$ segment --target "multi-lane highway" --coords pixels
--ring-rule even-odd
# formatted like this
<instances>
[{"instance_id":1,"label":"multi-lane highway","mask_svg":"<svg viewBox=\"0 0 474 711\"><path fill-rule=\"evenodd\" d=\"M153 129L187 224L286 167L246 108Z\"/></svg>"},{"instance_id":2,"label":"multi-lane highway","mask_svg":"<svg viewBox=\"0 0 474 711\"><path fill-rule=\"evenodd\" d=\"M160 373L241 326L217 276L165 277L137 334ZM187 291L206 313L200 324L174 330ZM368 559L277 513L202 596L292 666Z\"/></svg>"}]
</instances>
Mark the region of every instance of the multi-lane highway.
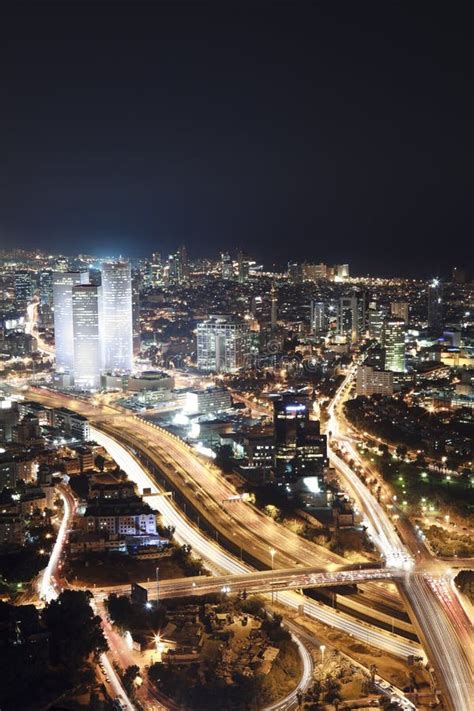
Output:
<instances>
[{"instance_id":1,"label":"multi-lane highway","mask_svg":"<svg viewBox=\"0 0 474 711\"><path fill-rule=\"evenodd\" d=\"M235 575L199 576L148 582L141 585L149 590L149 598L160 599L219 593L264 593L274 591L356 584L369 580L390 580L393 576L393 572L387 569L370 569L347 571L323 572L319 569L304 569L294 568L287 570L261 571ZM104 588L105 594L113 593L130 593L130 586L118 585Z\"/></svg>"},{"instance_id":2,"label":"multi-lane highway","mask_svg":"<svg viewBox=\"0 0 474 711\"><path fill-rule=\"evenodd\" d=\"M427 548L420 549L420 545L415 536L406 536L407 544L413 543L412 551L408 551L401 541L397 531L384 507L361 481L355 472L333 451L330 456L331 462L337 471L343 486L351 495L365 515L369 531L375 543L388 562L394 560L403 562L402 566L409 572L415 567L415 572L406 574L401 589L431 662L435 667L437 679L449 707L456 711L471 711L474 697L473 676L473 628L451 585L447 583L448 565L441 565L444 575L440 574L440 566L436 561L429 560L431 556ZM328 410L329 417L327 429L337 441L343 440L354 462L364 465L351 438L351 431L345 420L342 408L357 366L353 366L337 393ZM415 561L417 557L420 561L423 572L417 573ZM430 567L438 570L437 575L425 570ZM404 527L410 526L405 520Z\"/></svg>"},{"instance_id":3,"label":"multi-lane highway","mask_svg":"<svg viewBox=\"0 0 474 711\"><path fill-rule=\"evenodd\" d=\"M179 439L135 417L133 429L130 428L130 417L113 414L108 423L109 413L101 412L100 429L94 430L94 437L103 443L117 461L142 488L150 487L151 478L124 444L164 469L179 487L191 494L196 502L202 501L202 515L213 520L218 531L228 538L234 536L242 548L270 567L272 547L283 565L336 566L343 560L293 535L243 502L237 502L226 509L222 504L233 492L225 480ZM470 673L470 649L463 649L462 639L472 640L469 625L463 638L454 628L430 586L418 589L421 584L418 575L406 575L411 584L405 588L411 608L422 632L426 626L429 631L423 637L449 706L457 711L469 711L471 702L472 677ZM388 515L348 465L333 453L331 458L345 486L365 516L370 534L389 565L408 572L413 568L413 558L402 543ZM359 621L313 602L304 601L295 592L279 593L279 600L293 606L304 604L306 611L328 624L352 633L395 654L413 654L413 646L378 630L365 628ZM183 516L170 501L163 500L160 507L169 523L176 526L178 535L204 557L214 561L222 570L234 573L246 572L250 568L210 541L185 520L187 529L183 532ZM348 433L341 433L341 408L345 389L354 373L350 371L330 409L329 428L333 437L348 439ZM450 655L446 656L441 645L436 645L437 633L449 636ZM422 615L417 609L422 601ZM454 619L461 619L457 611Z\"/></svg>"},{"instance_id":4,"label":"multi-lane highway","mask_svg":"<svg viewBox=\"0 0 474 711\"><path fill-rule=\"evenodd\" d=\"M372 625L355 619L349 615L305 597L295 592L285 591L278 594L278 601L294 609L303 609L305 614L397 656L406 657L413 654L422 656L423 652L418 644L384 631ZM250 566L237 558L203 533L184 516L170 497L160 497L160 510L166 523L174 527L178 539L191 545L193 550L220 570L230 574L248 573L252 570ZM104 446L118 464L138 486L140 490L150 488L152 492L158 493L162 491L150 474L141 464L128 448L101 429L93 428L92 435L95 440ZM303 546L307 543L302 541Z\"/></svg>"}]
</instances>

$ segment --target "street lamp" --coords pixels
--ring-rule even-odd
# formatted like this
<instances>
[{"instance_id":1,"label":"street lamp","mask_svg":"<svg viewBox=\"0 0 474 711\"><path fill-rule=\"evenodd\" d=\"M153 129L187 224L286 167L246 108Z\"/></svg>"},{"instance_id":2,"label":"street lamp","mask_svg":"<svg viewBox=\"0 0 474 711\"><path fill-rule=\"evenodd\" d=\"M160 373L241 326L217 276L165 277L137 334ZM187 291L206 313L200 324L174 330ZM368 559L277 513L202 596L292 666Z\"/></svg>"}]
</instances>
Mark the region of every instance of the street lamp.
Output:
<instances>
[{"instance_id":1,"label":"street lamp","mask_svg":"<svg viewBox=\"0 0 474 711\"><path fill-rule=\"evenodd\" d=\"M324 654L326 647L327 646L323 645L324 644L320 645L321 659L321 663L323 666L324 662Z\"/></svg>"},{"instance_id":2,"label":"street lamp","mask_svg":"<svg viewBox=\"0 0 474 711\"><path fill-rule=\"evenodd\" d=\"M273 547L269 550L271 557L271 563L272 577L271 581L272 595L272 605L274 601L274 582L273 578L274 564L274 558L276 551Z\"/></svg>"}]
</instances>

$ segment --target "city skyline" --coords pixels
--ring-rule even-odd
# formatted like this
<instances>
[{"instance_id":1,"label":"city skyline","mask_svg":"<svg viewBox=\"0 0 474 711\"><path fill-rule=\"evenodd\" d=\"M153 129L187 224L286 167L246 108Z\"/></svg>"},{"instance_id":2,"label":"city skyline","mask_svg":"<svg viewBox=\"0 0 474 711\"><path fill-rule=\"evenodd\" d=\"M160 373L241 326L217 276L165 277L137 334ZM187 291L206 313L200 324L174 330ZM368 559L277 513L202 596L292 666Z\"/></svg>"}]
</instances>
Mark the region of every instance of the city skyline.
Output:
<instances>
[{"instance_id":1,"label":"city skyline","mask_svg":"<svg viewBox=\"0 0 474 711\"><path fill-rule=\"evenodd\" d=\"M339 0L335 3L270 0L18 0L3 14L0 142L0 711L39 711L56 708L102 711L317 711L379 708L384 711L471 711L474 694L474 288L472 176L472 7L463 0L454 4Z\"/></svg>"},{"instance_id":2,"label":"city skyline","mask_svg":"<svg viewBox=\"0 0 474 711\"><path fill-rule=\"evenodd\" d=\"M6 19L9 30L2 52L9 71L5 78L5 108L3 115L0 215L0 245L44 246L46 250L93 251L140 256L158 249L165 253L187 243L191 258L238 247L271 264L285 264L289 259L352 263L354 273L429 277L442 272L445 261L468 263L472 254L472 213L468 175L471 116L469 77L468 5L461 2L451 14L433 5L428 10L414 4L342 3L330 8L315 3L296 10L283 3L257 3L249 17L243 9L229 13L214 3L194 7L183 3L139 4L121 3L111 11L109 3L30 3L26 15L11 4Z\"/></svg>"}]
</instances>

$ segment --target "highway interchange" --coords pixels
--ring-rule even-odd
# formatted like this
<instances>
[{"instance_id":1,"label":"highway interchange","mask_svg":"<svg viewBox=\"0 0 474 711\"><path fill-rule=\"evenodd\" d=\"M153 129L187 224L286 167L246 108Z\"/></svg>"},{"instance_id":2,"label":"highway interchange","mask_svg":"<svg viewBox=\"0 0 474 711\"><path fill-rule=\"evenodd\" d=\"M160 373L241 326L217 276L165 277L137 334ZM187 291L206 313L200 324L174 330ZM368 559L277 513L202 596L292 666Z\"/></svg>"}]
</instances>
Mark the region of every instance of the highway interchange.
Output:
<instances>
[{"instance_id":1,"label":"highway interchange","mask_svg":"<svg viewBox=\"0 0 474 711\"><path fill-rule=\"evenodd\" d=\"M120 414L112 408L97 409L75 398L36 389L27 395L49 404L61 404L80 411L92 419L92 437L104 446L141 490L149 488L157 495L164 491L135 455L145 457L174 482L186 499L193 502L194 513L212 521L216 531L215 540L201 531L169 497L160 497L159 507L167 523L175 527L177 537L187 543L219 572L228 575L252 574L252 566L240 559L246 553L269 569L275 550L279 568L291 569L301 566L336 572L344 560L295 536L246 503L239 501L227 507L225 503L234 492L222 476L183 442L169 433L136 417ZM388 571L394 574L428 656L434 668L447 705L453 711L471 711L474 695L472 683L472 626L451 583L447 565L428 559L430 552L420 546L416 537L404 537L408 543L404 545L388 513L344 460L332 452L331 460L345 489L363 512L368 530L385 561ZM303 608L306 614L399 656L423 653L418 645L307 598L296 592L286 591L278 593L278 601L291 607ZM359 456L342 413L342 405L354 375L352 367L330 406L328 428L332 438L350 448L351 456L358 462ZM235 540L233 555L219 544L219 532L226 542ZM240 556L234 553L240 547Z\"/></svg>"}]
</instances>

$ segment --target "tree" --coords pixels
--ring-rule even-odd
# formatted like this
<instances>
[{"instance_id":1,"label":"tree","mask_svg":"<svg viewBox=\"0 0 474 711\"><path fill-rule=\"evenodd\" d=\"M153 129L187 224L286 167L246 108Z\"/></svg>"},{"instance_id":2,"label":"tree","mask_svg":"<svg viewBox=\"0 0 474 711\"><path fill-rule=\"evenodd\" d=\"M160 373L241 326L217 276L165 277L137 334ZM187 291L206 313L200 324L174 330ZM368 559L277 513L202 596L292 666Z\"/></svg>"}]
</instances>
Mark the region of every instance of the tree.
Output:
<instances>
[{"instance_id":1,"label":"tree","mask_svg":"<svg viewBox=\"0 0 474 711\"><path fill-rule=\"evenodd\" d=\"M136 665L129 665L125 671L122 678L123 684L125 689L129 695L133 693L134 689L134 682L140 672L140 668Z\"/></svg>"},{"instance_id":2,"label":"tree","mask_svg":"<svg viewBox=\"0 0 474 711\"><path fill-rule=\"evenodd\" d=\"M63 664L73 676L77 673L88 657L92 654L97 655L107 650L108 646L101 628L100 616L95 616L90 605L92 594L88 591L82 591L64 590L56 600L52 600L43 610L42 619L50 634L50 653L54 662Z\"/></svg>"}]
</instances>

